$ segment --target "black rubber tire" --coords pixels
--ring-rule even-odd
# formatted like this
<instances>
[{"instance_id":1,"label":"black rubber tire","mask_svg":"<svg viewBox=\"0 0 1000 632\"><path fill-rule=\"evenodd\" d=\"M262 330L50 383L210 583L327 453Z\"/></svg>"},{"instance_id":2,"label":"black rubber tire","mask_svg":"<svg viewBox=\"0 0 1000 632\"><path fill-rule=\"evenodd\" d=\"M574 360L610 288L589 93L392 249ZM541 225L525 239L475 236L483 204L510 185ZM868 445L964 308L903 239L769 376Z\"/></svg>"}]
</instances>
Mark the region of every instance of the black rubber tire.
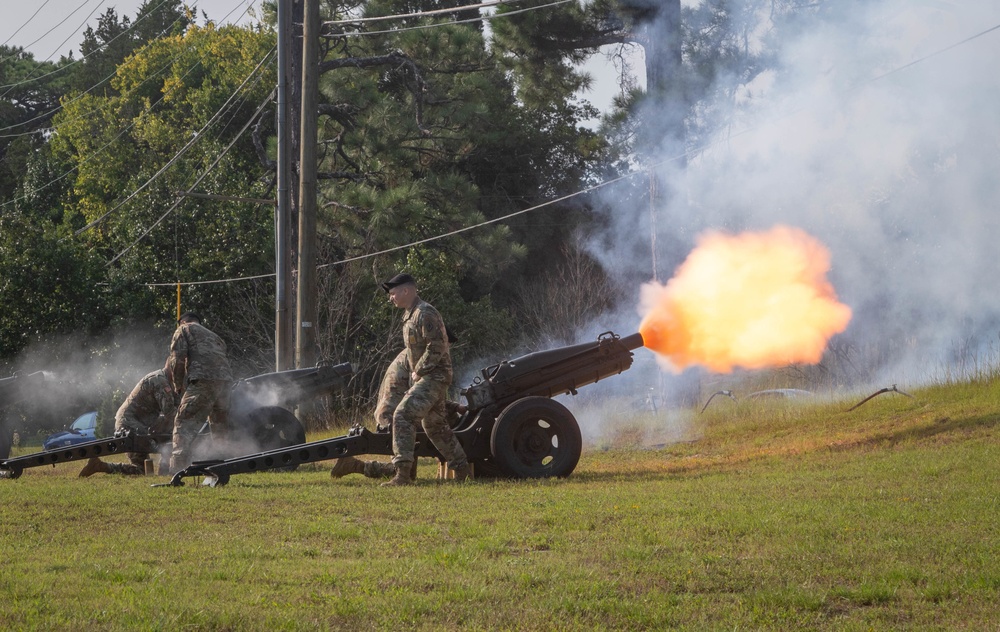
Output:
<instances>
[{"instance_id":1,"label":"black rubber tire","mask_svg":"<svg viewBox=\"0 0 1000 632\"><path fill-rule=\"evenodd\" d=\"M259 444L261 452L275 450L305 443L306 439L305 429L293 413L283 408L275 406L257 408L249 414L247 419L249 431ZM295 471L297 465L280 468L273 468L277 471Z\"/></svg>"},{"instance_id":2,"label":"black rubber tire","mask_svg":"<svg viewBox=\"0 0 1000 632\"><path fill-rule=\"evenodd\" d=\"M545 397L532 396L520 399L509 405L498 417L492 430L491 441L492 460L504 475L514 478L566 477L572 473L578 463L582 450L582 438L578 424L570 411L560 403Z\"/></svg>"}]
</instances>

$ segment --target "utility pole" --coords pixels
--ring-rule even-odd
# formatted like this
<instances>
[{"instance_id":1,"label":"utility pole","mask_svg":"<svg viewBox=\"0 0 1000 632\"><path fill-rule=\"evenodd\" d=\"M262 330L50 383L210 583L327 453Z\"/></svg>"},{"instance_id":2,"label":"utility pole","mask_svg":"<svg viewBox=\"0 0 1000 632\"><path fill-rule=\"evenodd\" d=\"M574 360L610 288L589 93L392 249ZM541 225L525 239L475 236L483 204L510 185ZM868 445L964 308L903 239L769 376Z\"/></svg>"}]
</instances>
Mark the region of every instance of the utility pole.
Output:
<instances>
[{"instance_id":1,"label":"utility pole","mask_svg":"<svg viewBox=\"0 0 1000 632\"><path fill-rule=\"evenodd\" d=\"M636 151L647 161L663 157L681 160L684 152L684 111L681 90L682 57L681 0L620 0L621 9L634 20L637 40L642 44L645 53L646 87L647 98L668 105L656 109L654 115L650 108L638 128L639 140ZM674 193L661 183L654 168L649 168L649 192L650 244L652 276L655 281L658 276L658 207Z\"/></svg>"},{"instance_id":2,"label":"utility pole","mask_svg":"<svg viewBox=\"0 0 1000 632\"><path fill-rule=\"evenodd\" d=\"M313 367L316 363L316 264L317 158L318 72L319 0L305 0L303 35L301 118L299 178L298 265L296 360L298 368Z\"/></svg>"},{"instance_id":3,"label":"utility pole","mask_svg":"<svg viewBox=\"0 0 1000 632\"><path fill-rule=\"evenodd\" d=\"M294 363L294 350L292 342L292 326L289 299L291 283L291 249L290 245L291 213L291 138L289 131L288 102L292 20L291 15L292 0L277 0L278 57L277 82L277 205L275 216L276 321L275 342L275 367L277 371L291 369Z\"/></svg>"}]
</instances>

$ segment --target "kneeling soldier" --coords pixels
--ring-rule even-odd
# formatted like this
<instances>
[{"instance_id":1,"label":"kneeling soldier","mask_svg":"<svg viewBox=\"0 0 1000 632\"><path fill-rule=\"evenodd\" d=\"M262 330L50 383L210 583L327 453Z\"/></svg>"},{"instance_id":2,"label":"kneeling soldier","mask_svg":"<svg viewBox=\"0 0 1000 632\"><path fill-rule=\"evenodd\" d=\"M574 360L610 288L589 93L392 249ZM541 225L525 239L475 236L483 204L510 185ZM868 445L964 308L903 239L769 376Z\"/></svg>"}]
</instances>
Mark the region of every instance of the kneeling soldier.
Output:
<instances>
[{"instance_id":1,"label":"kneeling soldier","mask_svg":"<svg viewBox=\"0 0 1000 632\"><path fill-rule=\"evenodd\" d=\"M141 434L168 432L172 429L177 405L176 394L166 376L165 371L161 369L148 374L141 379L117 411L115 419L115 428L116 434L124 429ZM149 457L149 453L141 452L128 452L129 463L106 463L95 457L90 458L79 474L80 477L88 477L95 473L116 473L130 475L141 475L145 473L144 464Z\"/></svg>"}]
</instances>

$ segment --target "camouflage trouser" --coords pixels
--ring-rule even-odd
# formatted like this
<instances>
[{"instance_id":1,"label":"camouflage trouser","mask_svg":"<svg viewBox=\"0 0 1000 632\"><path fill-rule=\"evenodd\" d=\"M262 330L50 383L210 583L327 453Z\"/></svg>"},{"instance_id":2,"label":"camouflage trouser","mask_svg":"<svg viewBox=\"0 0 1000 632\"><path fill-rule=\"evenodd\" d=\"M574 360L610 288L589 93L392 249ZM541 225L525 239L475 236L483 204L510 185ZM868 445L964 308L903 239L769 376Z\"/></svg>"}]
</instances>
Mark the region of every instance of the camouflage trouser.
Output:
<instances>
[{"instance_id":1,"label":"camouflage trouser","mask_svg":"<svg viewBox=\"0 0 1000 632\"><path fill-rule=\"evenodd\" d=\"M396 472L396 469L394 464L390 462L372 461L366 461L364 467L363 475L369 478L389 478L394 476Z\"/></svg>"},{"instance_id":2,"label":"camouflage trouser","mask_svg":"<svg viewBox=\"0 0 1000 632\"><path fill-rule=\"evenodd\" d=\"M392 427L394 413L410 386L410 373L405 350L403 350L395 358L387 370L380 385L374 416L378 429L388 429ZM445 405L449 426L454 425L461 413L460 403L448 400Z\"/></svg>"},{"instance_id":3,"label":"camouflage trouser","mask_svg":"<svg viewBox=\"0 0 1000 632\"><path fill-rule=\"evenodd\" d=\"M173 449L170 462L171 475L191 464L191 445L199 429L206 420L210 422L213 443L225 439L228 433L228 417L231 383L226 380L210 380L198 379L187 383L176 414L173 432Z\"/></svg>"},{"instance_id":4,"label":"camouflage trouser","mask_svg":"<svg viewBox=\"0 0 1000 632\"><path fill-rule=\"evenodd\" d=\"M129 452L127 455L130 463L107 463L112 473L127 475L145 475L145 460L149 458L149 453L139 453Z\"/></svg>"},{"instance_id":5,"label":"camouflage trouser","mask_svg":"<svg viewBox=\"0 0 1000 632\"><path fill-rule=\"evenodd\" d=\"M447 383L424 377L418 380L405 394L393 414L393 463L413 462L416 434L416 424L420 423L425 433L440 453L447 461L451 469L458 469L468 464L466 454L449 426L446 410Z\"/></svg>"},{"instance_id":6,"label":"camouflage trouser","mask_svg":"<svg viewBox=\"0 0 1000 632\"><path fill-rule=\"evenodd\" d=\"M389 430L392 426L394 412L403 398L410 386L410 375L405 348L394 359L387 369L380 385L377 403L374 416L378 427Z\"/></svg>"}]
</instances>

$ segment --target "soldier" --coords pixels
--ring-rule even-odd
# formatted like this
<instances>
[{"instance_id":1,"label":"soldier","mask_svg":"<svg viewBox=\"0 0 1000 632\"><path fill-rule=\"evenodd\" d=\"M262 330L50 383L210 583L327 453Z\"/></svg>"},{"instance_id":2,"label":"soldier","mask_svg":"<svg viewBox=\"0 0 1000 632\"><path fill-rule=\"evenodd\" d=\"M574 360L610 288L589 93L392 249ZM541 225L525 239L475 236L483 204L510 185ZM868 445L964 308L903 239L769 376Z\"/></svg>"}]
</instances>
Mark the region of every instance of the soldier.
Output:
<instances>
[{"instance_id":1,"label":"soldier","mask_svg":"<svg viewBox=\"0 0 1000 632\"><path fill-rule=\"evenodd\" d=\"M410 372L407 360L407 353L404 348L396 357L388 367L381 383L374 416L378 431L392 428L393 413L410 387ZM340 478L353 473L362 474L370 478L389 478L395 474L395 466L391 463L379 461L364 461L351 456L337 459L331 471L331 477ZM456 402L445 401L447 419L450 427L452 421L465 412L466 407ZM416 480L416 459L411 472L411 479ZM453 340L449 334L449 341Z\"/></svg>"},{"instance_id":2,"label":"soldier","mask_svg":"<svg viewBox=\"0 0 1000 632\"><path fill-rule=\"evenodd\" d=\"M191 460L191 444L199 428L206 420L210 421L213 443L226 439L232 375L226 353L226 345L218 335L203 326L201 317L193 312L187 312L180 317L170 345L170 352L166 362L165 371L181 399L176 415L173 430L173 448L170 464L170 473L174 474L188 466Z\"/></svg>"},{"instance_id":3,"label":"soldier","mask_svg":"<svg viewBox=\"0 0 1000 632\"><path fill-rule=\"evenodd\" d=\"M115 419L115 427L116 435L125 430L141 434L162 433L172 429L177 405L176 394L163 369L149 373L140 380L117 411ZM129 463L105 463L96 457L90 458L79 474L80 477L88 477L95 473L116 473L128 475L141 475L145 473L144 464L150 453L140 452L127 452Z\"/></svg>"},{"instance_id":4,"label":"soldier","mask_svg":"<svg viewBox=\"0 0 1000 632\"><path fill-rule=\"evenodd\" d=\"M403 321L403 336L410 381L410 386L393 412L393 444L395 475L386 485L394 486L411 484L411 471L415 458L414 453L417 423L421 424L428 437L455 472L455 481L463 481L469 478L470 468L466 454L448 424L445 405L447 390L453 376L447 334L442 318L435 308L418 297L415 279L408 274L398 274L382 285L394 306L405 310Z\"/></svg>"}]
</instances>

